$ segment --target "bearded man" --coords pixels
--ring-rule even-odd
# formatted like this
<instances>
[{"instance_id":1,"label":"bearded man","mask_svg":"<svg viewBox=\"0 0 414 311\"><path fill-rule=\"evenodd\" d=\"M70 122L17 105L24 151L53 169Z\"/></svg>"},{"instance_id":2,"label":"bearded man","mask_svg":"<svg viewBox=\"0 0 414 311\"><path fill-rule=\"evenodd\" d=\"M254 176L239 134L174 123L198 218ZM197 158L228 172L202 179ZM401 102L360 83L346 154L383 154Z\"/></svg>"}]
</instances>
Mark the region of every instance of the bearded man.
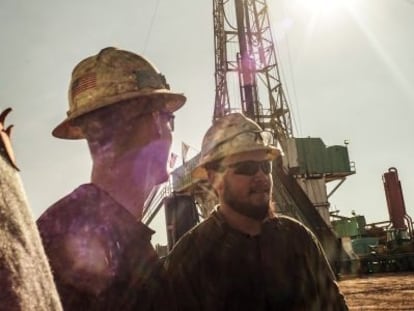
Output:
<instances>
[{"instance_id":1,"label":"bearded man","mask_svg":"<svg viewBox=\"0 0 414 311\"><path fill-rule=\"evenodd\" d=\"M234 113L225 116L216 121L207 132L203 140L200 162L193 173L194 178L206 179L210 182L218 197L218 205L209 217L182 237L167 258L165 264L178 305L179 310L239 310L348 310L344 298L340 292L331 269L320 244L310 230L294 219L283 216L275 215L270 207L272 186L272 161L281 155L279 150L270 144L270 139L258 124L239 113Z\"/></svg>"}]
</instances>

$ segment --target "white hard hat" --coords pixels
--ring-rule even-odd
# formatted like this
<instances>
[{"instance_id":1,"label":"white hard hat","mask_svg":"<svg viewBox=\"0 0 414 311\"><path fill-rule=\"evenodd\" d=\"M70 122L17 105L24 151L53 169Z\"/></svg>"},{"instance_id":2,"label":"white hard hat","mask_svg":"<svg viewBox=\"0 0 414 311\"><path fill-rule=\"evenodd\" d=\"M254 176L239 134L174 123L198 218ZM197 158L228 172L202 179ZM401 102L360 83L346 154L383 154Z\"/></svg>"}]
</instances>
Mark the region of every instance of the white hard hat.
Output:
<instances>
[{"instance_id":1,"label":"white hard hat","mask_svg":"<svg viewBox=\"0 0 414 311\"><path fill-rule=\"evenodd\" d=\"M207 179L207 172L204 165L235 154L253 151L263 150L267 152L270 161L274 159L281 153L275 146L271 145L271 133L263 131L257 123L240 113L233 113L224 116L217 120L208 130L203 138L201 155L199 163L192 173L192 177L196 179Z\"/></svg>"}]
</instances>

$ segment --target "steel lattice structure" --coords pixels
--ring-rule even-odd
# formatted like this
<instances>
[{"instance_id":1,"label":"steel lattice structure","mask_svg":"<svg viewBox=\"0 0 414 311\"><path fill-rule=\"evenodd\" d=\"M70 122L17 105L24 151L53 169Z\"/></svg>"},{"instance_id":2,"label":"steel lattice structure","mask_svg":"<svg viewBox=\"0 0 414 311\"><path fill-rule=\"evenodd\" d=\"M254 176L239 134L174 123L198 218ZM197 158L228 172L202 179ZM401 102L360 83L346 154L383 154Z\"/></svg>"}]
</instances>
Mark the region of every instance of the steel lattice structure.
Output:
<instances>
[{"instance_id":1,"label":"steel lattice structure","mask_svg":"<svg viewBox=\"0 0 414 311\"><path fill-rule=\"evenodd\" d=\"M286 138L293 137L292 123L290 112L280 77L273 37L270 24L266 0L213 0L215 63L215 75L216 89L214 113L214 120L233 111L240 111L257 122L266 130L270 130L283 149L286 150ZM240 96L236 96L237 91L232 90L230 86L232 82L237 86ZM239 99L238 103L229 101L231 99Z\"/></svg>"},{"instance_id":2,"label":"steel lattice structure","mask_svg":"<svg viewBox=\"0 0 414 311\"><path fill-rule=\"evenodd\" d=\"M265 130L270 131L286 155L288 151L288 139L293 138L291 114L280 77L275 46L271 28L266 0L213 0L216 92L213 121L233 111L239 111L254 120ZM300 186L296 178L288 173L288 168L284 167L281 159L277 159L273 172L273 179L274 183L273 196L278 212L289 215L307 224L320 240L330 260L334 264L338 257L337 241L335 235L322 218L308 196ZM236 85L237 92L230 87Z\"/></svg>"},{"instance_id":3,"label":"steel lattice structure","mask_svg":"<svg viewBox=\"0 0 414 311\"><path fill-rule=\"evenodd\" d=\"M288 142L292 146L293 133L291 115L286 96L282 86L266 0L213 0L215 67L215 79L216 87L213 122L218 119L232 112L241 112L255 121L265 130L271 133L286 155L288 154ZM191 179L191 168L198 163L198 156L173 172L173 195L167 199L166 214L170 249L181 234L192 227L198 221L193 212L198 208L202 218L206 218L217 202L213 191L208 183ZM279 213L291 216L307 224L320 240L331 262L335 263L338 257L337 241L335 235L318 212L307 194L298 182L297 178L289 172L288 168L280 157L274 161L273 178L273 200ZM155 195L149 201L148 205L156 205L157 209L148 217L149 221L153 218L152 214L157 212L163 201L157 200ZM180 220L188 220L180 224Z\"/></svg>"}]
</instances>

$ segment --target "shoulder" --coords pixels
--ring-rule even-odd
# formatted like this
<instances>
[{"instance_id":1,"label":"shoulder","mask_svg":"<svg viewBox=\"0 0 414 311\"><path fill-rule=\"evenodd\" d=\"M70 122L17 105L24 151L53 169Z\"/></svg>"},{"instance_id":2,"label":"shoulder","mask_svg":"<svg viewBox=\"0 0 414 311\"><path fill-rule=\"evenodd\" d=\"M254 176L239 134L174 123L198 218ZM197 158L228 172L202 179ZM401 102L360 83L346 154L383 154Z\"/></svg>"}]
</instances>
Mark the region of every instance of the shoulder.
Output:
<instances>
[{"instance_id":1,"label":"shoulder","mask_svg":"<svg viewBox=\"0 0 414 311\"><path fill-rule=\"evenodd\" d=\"M282 215L278 215L273 218L269 219L265 225L266 230L270 230L268 229L274 230L279 234L288 235L291 242L297 241L301 243L308 243L306 242L318 243L316 237L312 231L304 224L297 220L291 217Z\"/></svg>"},{"instance_id":2,"label":"shoulder","mask_svg":"<svg viewBox=\"0 0 414 311\"><path fill-rule=\"evenodd\" d=\"M38 220L41 223L47 221L48 217L59 217L59 215L69 216L69 215L82 213L82 211L86 208L90 210L97 206L101 205L102 203L111 201L110 197L103 191L99 189L99 188L92 184L83 184L74 190L74 191L60 199L52 205L42 214Z\"/></svg>"},{"instance_id":3,"label":"shoulder","mask_svg":"<svg viewBox=\"0 0 414 311\"><path fill-rule=\"evenodd\" d=\"M220 239L225 233L227 229L227 226L225 222L217 211L213 211L213 213L203 221L199 224L190 230L183 238L184 242L186 239L194 241L193 243L197 244L199 249L205 249L211 247L212 244L216 243L220 243Z\"/></svg>"},{"instance_id":4,"label":"shoulder","mask_svg":"<svg viewBox=\"0 0 414 311\"><path fill-rule=\"evenodd\" d=\"M74 190L74 191L60 199L49 207L39 218L37 221L38 225L41 225L48 222L52 217L54 222L56 218L66 218L67 216L71 216L78 215L83 209L89 205L92 206L97 205L97 202L100 198L100 190L92 184L83 184ZM92 204L90 203L95 202Z\"/></svg>"},{"instance_id":5,"label":"shoulder","mask_svg":"<svg viewBox=\"0 0 414 311\"><path fill-rule=\"evenodd\" d=\"M303 230L307 231L309 230L304 224L293 218L288 216L282 215L276 215L276 216L267 220L267 221L270 225L279 229L286 230L299 230L299 231Z\"/></svg>"},{"instance_id":6,"label":"shoulder","mask_svg":"<svg viewBox=\"0 0 414 311\"><path fill-rule=\"evenodd\" d=\"M146 270L156 259L156 254L150 242L153 231L140 222L136 221L129 212L116 202L103 191L90 183L79 187L74 191L51 206L37 221L43 244L55 275L63 282L96 294L107 288L114 278L120 277L125 278L131 278L129 269L133 266L132 261L135 261L135 265L144 265Z\"/></svg>"},{"instance_id":7,"label":"shoulder","mask_svg":"<svg viewBox=\"0 0 414 311\"><path fill-rule=\"evenodd\" d=\"M210 235L215 233L217 230L217 226L213 218L211 216L206 219L191 229L187 232L178 240L173 249L173 252L178 252L179 250L183 250L193 246L192 245L205 242L206 239L209 239Z\"/></svg>"},{"instance_id":8,"label":"shoulder","mask_svg":"<svg viewBox=\"0 0 414 311\"><path fill-rule=\"evenodd\" d=\"M92 184L83 184L76 189L71 193L62 198L51 206L41 215L37 221L38 227L43 237L49 233L58 234L59 232L72 231L86 225L89 229L92 227L105 225L107 229L112 226L137 227L138 223L127 210L115 201L105 192ZM101 229L104 230L103 226Z\"/></svg>"},{"instance_id":9,"label":"shoulder","mask_svg":"<svg viewBox=\"0 0 414 311\"><path fill-rule=\"evenodd\" d=\"M167 263L170 263L179 261L183 258L191 258L201 257L205 251L212 247L214 243L220 243L220 237L223 231L223 228L216 214L214 213L194 227L181 237L175 245L167 257Z\"/></svg>"},{"instance_id":10,"label":"shoulder","mask_svg":"<svg viewBox=\"0 0 414 311\"><path fill-rule=\"evenodd\" d=\"M64 236L97 236L102 237L102 243L107 239L121 241L133 240L136 242L137 239L149 242L154 231L135 219L126 209L111 198L108 194L92 184L85 184L80 186L71 193L55 203L44 212L37 221L37 225L39 229L44 244L48 244L51 240Z\"/></svg>"}]
</instances>

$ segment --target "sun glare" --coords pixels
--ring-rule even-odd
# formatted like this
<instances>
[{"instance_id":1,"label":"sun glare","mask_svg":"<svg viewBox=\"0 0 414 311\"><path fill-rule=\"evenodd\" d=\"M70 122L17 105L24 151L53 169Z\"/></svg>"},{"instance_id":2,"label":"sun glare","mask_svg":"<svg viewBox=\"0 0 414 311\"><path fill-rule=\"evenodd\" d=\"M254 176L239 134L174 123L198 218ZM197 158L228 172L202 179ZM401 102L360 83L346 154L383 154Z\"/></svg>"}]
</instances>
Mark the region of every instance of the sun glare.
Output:
<instances>
[{"instance_id":1,"label":"sun glare","mask_svg":"<svg viewBox=\"0 0 414 311\"><path fill-rule=\"evenodd\" d=\"M295 0L295 4L299 7L311 12L312 15L315 15L328 17L335 14L345 8L348 7L353 0Z\"/></svg>"}]
</instances>

